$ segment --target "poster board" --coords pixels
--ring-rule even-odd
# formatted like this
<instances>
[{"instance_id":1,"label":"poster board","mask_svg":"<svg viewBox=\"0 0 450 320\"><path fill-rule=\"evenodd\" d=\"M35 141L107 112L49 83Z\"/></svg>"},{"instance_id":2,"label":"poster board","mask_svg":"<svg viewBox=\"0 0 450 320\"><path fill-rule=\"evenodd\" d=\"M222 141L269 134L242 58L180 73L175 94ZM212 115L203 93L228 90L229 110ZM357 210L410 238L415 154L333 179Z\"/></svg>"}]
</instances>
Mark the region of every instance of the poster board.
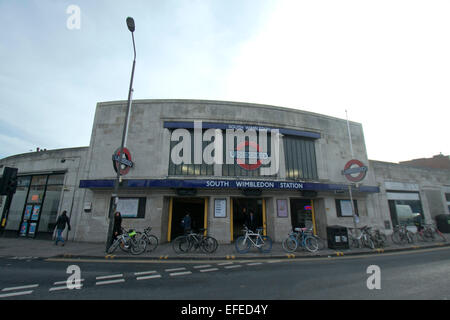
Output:
<instances>
[{"instance_id":1,"label":"poster board","mask_svg":"<svg viewBox=\"0 0 450 320\"><path fill-rule=\"evenodd\" d=\"M226 199L215 199L214 204L214 217L223 218L224 218L227 216L226 209Z\"/></svg>"}]
</instances>

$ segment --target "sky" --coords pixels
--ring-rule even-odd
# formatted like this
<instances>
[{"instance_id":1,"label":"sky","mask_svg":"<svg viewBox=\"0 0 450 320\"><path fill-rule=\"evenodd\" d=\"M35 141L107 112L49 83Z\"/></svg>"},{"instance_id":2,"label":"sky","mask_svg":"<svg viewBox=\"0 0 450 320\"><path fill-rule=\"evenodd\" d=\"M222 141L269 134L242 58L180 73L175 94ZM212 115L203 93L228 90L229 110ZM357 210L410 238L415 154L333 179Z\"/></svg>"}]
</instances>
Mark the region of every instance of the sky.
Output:
<instances>
[{"instance_id":1,"label":"sky","mask_svg":"<svg viewBox=\"0 0 450 320\"><path fill-rule=\"evenodd\" d=\"M299 109L345 119L362 123L368 156L372 160L396 162L441 154L450 155L449 131L450 109L450 1L381 0L375 1L229 0L94 0L19 0L0 0L0 158L41 149L55 149L88 146L97 102L127 100L133 56L132 40L125 21L128 16L134 17L136 25L135 37L137 54L133 99L199 99L257 103ZM75 5L79 12L70 10Z\"/></svg>"}]
</instances>

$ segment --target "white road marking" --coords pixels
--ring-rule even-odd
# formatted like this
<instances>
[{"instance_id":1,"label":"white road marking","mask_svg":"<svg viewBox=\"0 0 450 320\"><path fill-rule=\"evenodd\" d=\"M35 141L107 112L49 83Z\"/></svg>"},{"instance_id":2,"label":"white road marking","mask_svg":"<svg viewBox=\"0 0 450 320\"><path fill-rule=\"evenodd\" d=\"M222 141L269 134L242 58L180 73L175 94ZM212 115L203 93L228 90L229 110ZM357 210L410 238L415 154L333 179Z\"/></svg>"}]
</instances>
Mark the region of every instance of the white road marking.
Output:
<instances>
[{"instance_id":1,"label":"white road marking","mask_svg":"<svg viewBox=\"0 0 450 320\"><path fill-rule=\"evenodd\" d=\"M192 272L190 271L184 271L186 272L181 272L171 273L168 275L173 276L179 276L183 275L192 274Z\"/></svg>"},{"instance_id":2,"label":"white road marking","mask_svg":"<svg viewBox=\"0 0 450 320\"><path fill-rule=\"evenodd\" d=\"M199 269L200 268L204 268L211 267L211 265L196 265L198 266L193 266L193 268Z\"/></svg>"},{"instance_id":3,"label":"white road marking","mask_svg":"<svg viewBox=\"0 0 450 320\"><path fill-rule=\"evenodd\" d=\"M123 277L123 274L118 274L114 275L100 276L96 277L96 280L100 280L107 279L116 278Z\"/></svg>"},{"instance_id":4,"label":"white road marking","mask_svg":"<svg viewBox=\"0 0 450 320\"><path fill-rule=\"evenodd\" d=\"M242 266L240 265L231 265L229 266L228 266L223 267L227 269L238 268Z\"/></svg>"},{"instance_id":5,"label":"white road marking","mask_svg":"<svg viewBox=\"0 0 450 320\"><path fill-rule=\"evenodd\" d=\"M53 285L58 285L67 284L67 280L63 281L54 282ZM79 281L75 280L76 281L70 283L79 284L77 283L82 282L86 279L80 279Z\"/></svg>"},{"instance_id":6,"label":"white road marking","mask_svg":"<svg viewBox=\"0 0 450 320\"><path fill-rule=\"evenodd\" d=\"M216 265L222 266L226 265L230 265L234 263L232 262L222 262L224 263L219 263Z\"/></svg>"},{"instance_id":7,"label":"white road marking","mask_svg":"<svg viewBox=\"0 0 450 320\"><path fill-rule=\"evenodd\" d=\"M69 288L66 284L65 286L55 287L50 288L49 291L49 292L63 290L79 290L74 288L73 289L69 289ZM84 286L81 284L79 288L80 289Z\"/></svg>"},{"instance_id":8,"label":"white road marking","mask_svg":"<svg viewBox=\"0 0 450 320\"><path fill-rule=\"evenodd\" d=\"M263 263L261 262L255 262L254 263L250 263L246 264L249 266L260 265Z\"/></svg>"},{"instance_id":9,"label":"white road marking","mask_svg":"<svg viewBox=\"0 0 450 320\"><path fill-rule=\"evenodd\" d=\"M267 263L277 263L282 261L280 260L271 260L267 261Z\"/></svg>"},{"instance_id":10,"label":"white road marking","mask_svg":"<svg viewBox=\"0 0 450 320\"><path fill-rule=\"evenodd\" d=\"M111 284L125 282L125 279L115 279L117 280L102 281L96 282L96 285L102 285Z\"/></svg>"},{"instance_id":11,"label":"white road marking","mask_svg":"<svg viewBox=\"0 0 450 320\"><path fill-rule=\"evenodd\" d=\"M26 289L35 288L39 286L38 284L31 284L33 285L29 285L14 287L6 288L2 289L2 292L8 291L19 290Z\"/></svg>"},{"instance_id":12,"label":"white road marking","mask_svg":"<svg viewBox=\"0 0 450 320\"><path fill-rule=\"evenodd\" d=\"M198 270L201 272L206 272L217 271L220 269L216 268L212 268L208 269L204 269Z\"/></svg>"},{"instance_id":13,"label":"white road marking","mask_svg":"<svg viewBox=\"0 0 450 320\"><path fill-rule=\"evenodd\" d=\"M161 275L159 274L154 274L156 275L151 275L147 276L137 277L136 280L144 280L157 278L161 278Z\"/></svg>"},{"instance_id":14,"label":"white road marking","mask_svg":"<svg viewBox=\"0 0 450 320\"><path fill-rule=\"evenodd\" d=\"M187 269L183 267L181 268L166 269L165 270L166 272L179 271L185 270Z\"/></svg>"},{"instance_id":15,"label":"white road marking","mask_svg":"<svg viewBox=\"0 0 450 320\"><path fill-rule=\"evenodd\" d=\"M34 291L32 290L28 291L24 291L11 293L8 294L4 294L0 295L0 298L16 296L23 295L31 294Z\"/></svg>"},{"instance_id":16,"label":"white road marking","mask_svg":"<svg viewBox=\"0 0 450 320\"><path fill-rule=\"evenodd\" d=\"M141 275L154 274L158 272L155 271L145 271L141 272L136 272L133 274L137 276Z\"/></svg>"}]
</instances>

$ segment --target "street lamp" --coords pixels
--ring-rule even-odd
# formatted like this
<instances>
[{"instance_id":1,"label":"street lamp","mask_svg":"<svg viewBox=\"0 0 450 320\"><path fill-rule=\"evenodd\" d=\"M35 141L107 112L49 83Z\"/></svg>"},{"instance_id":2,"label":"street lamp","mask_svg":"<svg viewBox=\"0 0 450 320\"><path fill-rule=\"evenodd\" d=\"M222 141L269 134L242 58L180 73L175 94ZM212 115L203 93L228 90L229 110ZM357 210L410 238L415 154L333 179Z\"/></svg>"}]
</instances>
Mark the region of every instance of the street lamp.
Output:
<instances>
[{"instance_id":1,"label":"street lamp","mask_svg":"<svg viewBox=\"0 0 450 320\"><path fill-rule=\"evenodd\" d=\"M114 200L110 207L109 218L109 225L106 246L105 251L107 251L111 242L113 225L114 213L116 209L118 201L118 195L119 185L121 181L121 161L123 157L123 151L128 128L128 123L129 115L131 107L131 98L133 90L133 82L135 66L136 58L136 51L134 37L135 25L133 17L127 17L126 21L128 29L131 32L133 44L134 54L130 84L129 88L128 101L125 119L124 122L121 146L118 153L118 157L117 174L115 183L113 196Z\"/></svg>"}]
</instances>

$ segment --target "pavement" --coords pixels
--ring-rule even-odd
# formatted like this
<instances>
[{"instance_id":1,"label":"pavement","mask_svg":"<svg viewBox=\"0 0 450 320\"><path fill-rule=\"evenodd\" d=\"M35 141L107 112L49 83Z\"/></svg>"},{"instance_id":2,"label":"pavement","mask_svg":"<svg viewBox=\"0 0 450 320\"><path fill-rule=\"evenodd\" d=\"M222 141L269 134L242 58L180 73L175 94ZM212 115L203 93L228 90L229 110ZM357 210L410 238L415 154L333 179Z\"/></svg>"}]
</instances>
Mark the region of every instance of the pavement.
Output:
<instances>
[{"instance_id":1,"label":"pavement","mask_svg":"<svg viewBox=\"0 0 450 320\"><path fill-rule=\"evenodd\" d=\"M281 243L273 243L272 249L270 253L261 253L255 248L251 248L249 252L245 254L241 254L237 252L233 244L220 244L216 252L209 254L203 253L198 251L189 253L179 254L175 253L170 243L159 244L157 248L151 252L146 252L140 255L133 255L123 252L119 248L111 255L105 253L105 243L95 243L67 241L63 247L60 243L57 247L53 241L28 238L4 238L0 237L0 257L20 259L70 258L75 259L122 259L165 260L221 260L264 259L291 259L321 257L328 257L373 254L379 254L391 252L439 247L450 246L450 241L444 242L420 242L412 244L400 245L389 243L386 247L372 250L368 248L336 249L325 248L315 253L311 253L304 250L300 249L293 253L288 253L283 250Z\"/></svg>"}]
</instances>

